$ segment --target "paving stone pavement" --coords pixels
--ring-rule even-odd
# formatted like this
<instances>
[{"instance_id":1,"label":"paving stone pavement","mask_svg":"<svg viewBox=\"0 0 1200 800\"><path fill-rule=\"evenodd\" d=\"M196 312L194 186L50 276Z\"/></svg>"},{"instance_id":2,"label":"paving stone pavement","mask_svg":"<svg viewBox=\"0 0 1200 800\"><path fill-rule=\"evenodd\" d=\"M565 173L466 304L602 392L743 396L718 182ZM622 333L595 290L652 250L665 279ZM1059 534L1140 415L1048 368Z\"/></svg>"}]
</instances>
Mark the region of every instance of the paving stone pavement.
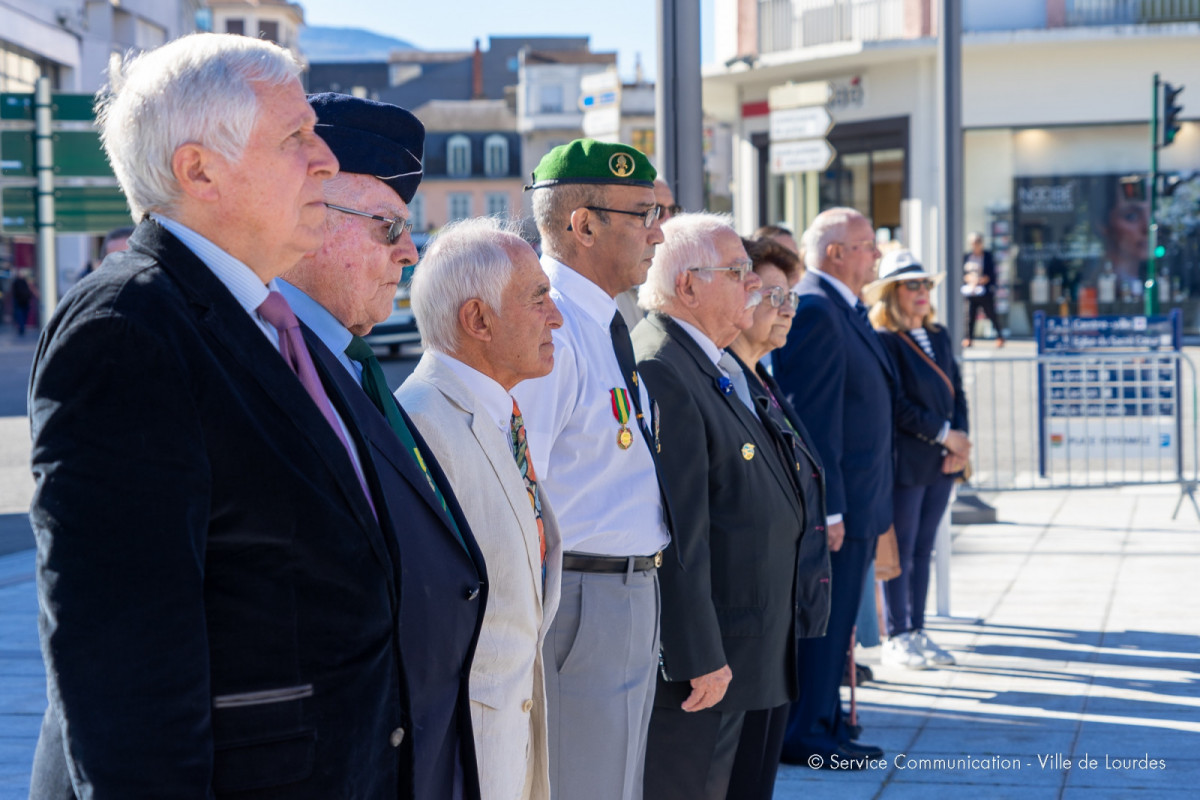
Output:
<instances>
[{"instance_id":1,"label":"paving stone pavement","mask_svg":"<svg viewBox=\"0 0 1200 800\"><path fill-rule=\"evenodd\" d=\"M884 747L885 759L858 773L782 766L774 796L780 800L977 797L1020 800L1197 796L1200 774L1200 599L1195 587L1200 568L1200 520L1186 503L1172 522L1178 487L1145 486L1132 488L1011 492L984 496L998 511L998 524L962 527L953 532L950 617L930 619L930 635L957 655L957 666L917 672L878 664L879 647L860 652L861 660L872 665L878 680L858 689L857 703L866 741ZM33 550L0 556L0 799L27 797L30 765L45 704L44 672L37 640Z\"/></svg>"}]
</instances>

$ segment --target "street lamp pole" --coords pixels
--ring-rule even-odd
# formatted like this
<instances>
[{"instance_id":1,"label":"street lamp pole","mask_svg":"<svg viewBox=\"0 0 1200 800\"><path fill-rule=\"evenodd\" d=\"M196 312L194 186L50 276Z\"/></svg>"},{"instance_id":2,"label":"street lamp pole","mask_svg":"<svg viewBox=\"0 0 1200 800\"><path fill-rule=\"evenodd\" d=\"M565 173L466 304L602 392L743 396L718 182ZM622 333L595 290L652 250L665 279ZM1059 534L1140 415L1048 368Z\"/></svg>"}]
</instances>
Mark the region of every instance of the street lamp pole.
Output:
<instances>
[{"instance_id":1,"label":"street lamp pole","mask_svg":"<svg viewBox=\"0 0 1200 800\"><path fill-rule=\"evenodd\" d=\"M655 90L656 106L656 151L659 173L671 184L677 203L690 212L704 208L703 129L700 42L700 0L657 0L656 18L659 38L658 73Z\"/></svg>"}]
</instances>

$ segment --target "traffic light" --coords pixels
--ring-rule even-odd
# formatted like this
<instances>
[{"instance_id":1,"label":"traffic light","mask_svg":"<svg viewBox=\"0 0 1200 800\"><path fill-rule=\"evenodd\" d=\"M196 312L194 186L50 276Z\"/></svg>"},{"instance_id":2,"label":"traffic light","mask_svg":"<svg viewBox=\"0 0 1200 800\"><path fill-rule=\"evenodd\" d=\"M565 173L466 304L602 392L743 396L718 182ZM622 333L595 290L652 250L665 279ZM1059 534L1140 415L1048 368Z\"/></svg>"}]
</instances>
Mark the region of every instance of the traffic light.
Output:
<instances>
[{"instance_id":1,"label":"traffic light","mask_svg":"<svg viewBox=\"0 0 1200 800\"><path fill-rule=\"evenodd\" d=\"M1184 90L1183 86L1175 87L1164 81L1163 86L1163 147L1172 144L1181 126L1179 115L1183 107L1177 102L1177 97Z\"/></svg>"}]
</instances>

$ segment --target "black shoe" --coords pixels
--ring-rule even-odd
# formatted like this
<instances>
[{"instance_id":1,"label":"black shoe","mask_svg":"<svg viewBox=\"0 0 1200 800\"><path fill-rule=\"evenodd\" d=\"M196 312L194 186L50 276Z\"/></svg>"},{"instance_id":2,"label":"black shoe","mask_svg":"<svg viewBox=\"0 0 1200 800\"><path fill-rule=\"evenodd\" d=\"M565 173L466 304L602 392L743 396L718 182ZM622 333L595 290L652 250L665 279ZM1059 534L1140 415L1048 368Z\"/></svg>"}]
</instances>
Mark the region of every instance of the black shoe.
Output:
<instances>
[{"instance_id":1,"label":"black shoe","mask_svg":"<svg viewBox=\"0 0 1200 800\"><path fill-rule=\"evenodd\" d=\"M855 677L856 685L861 685L874 679L873 673L869 666L861 664L855 664ZM841 686L850 686L849 668L849 664L844 671Z\"/></svg>"},{"instance_id":2,"label":"black shoe","mask_svg":"<svg viewBox=\"0 0 1200 800\"><path fill-rule=\"evenodd\" d=\"M839 750L856 754L860 757L871 759L878 759L883 757L884 751L878 746L853 741L841 744Z\"/></svg>"},{"instance_id":3,"label":"black shoe","mask_svg":"<svg viewBox=\"0 0 1200 800\"><path fill-rule=\"evenodd\" d=\"M848 740L856 740L862 735L863 729L862 724L852 724L844 721L843 726Z\"/></svg>"}]
</instances>

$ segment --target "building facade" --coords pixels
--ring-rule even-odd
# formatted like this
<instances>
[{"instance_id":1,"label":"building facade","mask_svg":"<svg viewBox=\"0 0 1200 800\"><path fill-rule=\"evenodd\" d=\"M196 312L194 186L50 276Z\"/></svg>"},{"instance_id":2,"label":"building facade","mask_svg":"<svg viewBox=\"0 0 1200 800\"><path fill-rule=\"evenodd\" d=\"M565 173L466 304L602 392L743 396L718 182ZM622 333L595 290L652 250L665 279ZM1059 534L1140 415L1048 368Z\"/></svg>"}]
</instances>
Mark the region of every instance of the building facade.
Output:
<instances>
[{"instance_id":1,"label":"building facade","mask_svg":"<svg viewBox=\"0 0 1200 800\"><path fill-rule=\"evenodd\" d=\"M1015 334L1028 333L1032 312L1131 313L1139 309L1148 254L1150 126L1154 74L1175 85L1200 86L1200 2L1130 3L1113 0L1018 0L1004 3L963 0L962 57L965 231L981 231L1001 266L1007 324ZM899 239L939 269L962 256L937 253L936 220L940 177L936 0L717 0L717 65L705 70L705 110L733 127L734 212L742 231L779 220L801 230L822 208L847 204L872 217L881 239ZM1200 197L1200 100L1181 95L1184 121L1173 143L1159 152L1163 184L1157 215L1164 252L1159 271L1162 308L1182 307L1187 330L1200 331L1200 234L1196 202ZM792 173L772 170L769 92L789 84L825 83L834 126L825 138L836 152L827 168Z\"/></svg>"}]
</instances>

